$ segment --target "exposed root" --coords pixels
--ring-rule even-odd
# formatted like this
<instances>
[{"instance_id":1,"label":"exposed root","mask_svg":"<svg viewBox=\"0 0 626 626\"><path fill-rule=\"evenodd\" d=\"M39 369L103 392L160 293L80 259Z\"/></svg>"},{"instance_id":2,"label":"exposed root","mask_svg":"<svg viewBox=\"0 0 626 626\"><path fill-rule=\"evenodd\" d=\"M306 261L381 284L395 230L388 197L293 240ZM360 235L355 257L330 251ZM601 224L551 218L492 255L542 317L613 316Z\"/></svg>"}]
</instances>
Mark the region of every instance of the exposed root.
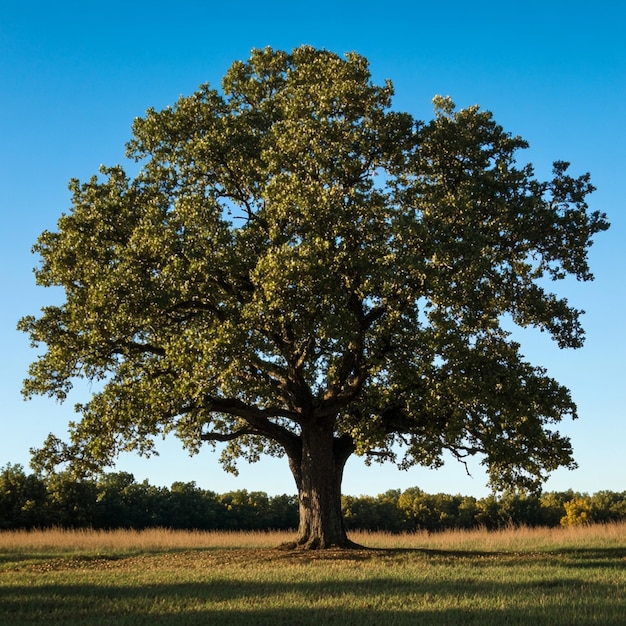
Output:
<instances>
[{"instance_id":1,"label":"exposed root","mask_svg":"<svg viewBox=\"0 0 626 626\"><path fill-rule=\"evenodd\" d=\"M300 550L307 551L333 549L334 550L364 550L368 548L347 539L341 543L325 543L319 538L308 538L304 537L292 542L287 542L279 545L277 549L286 551L293 550Z\"/></svg>"}]
</instances>

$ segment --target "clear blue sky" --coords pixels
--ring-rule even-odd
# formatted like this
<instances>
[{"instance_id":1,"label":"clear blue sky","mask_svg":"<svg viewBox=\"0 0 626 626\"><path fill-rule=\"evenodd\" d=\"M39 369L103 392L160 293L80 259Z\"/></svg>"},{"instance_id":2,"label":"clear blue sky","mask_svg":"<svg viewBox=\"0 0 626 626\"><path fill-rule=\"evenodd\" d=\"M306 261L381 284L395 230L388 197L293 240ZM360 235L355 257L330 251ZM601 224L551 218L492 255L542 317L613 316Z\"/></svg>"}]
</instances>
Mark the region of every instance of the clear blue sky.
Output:
<instances>
[{"instance_id":1,"label":"clear blue sky","mask_svg":"<svg viewBox=\"0 0 626 626\"><path fill-rule=\"evenodd\" d=\"M15 329L17 319L59 299L59 294L35 286L31 270L37 261L29 251L42 229L53 229L61 212L70 209L67 181L72 177L85 179L95 173L99 165L121 163L132 120L151 106L163 108L207 81L216 86L232 61L247 58L252 48L269 46L286 50L305 43L340 53L355 51L368 57L375 81L391 78L396 88L394 107L428 120L434 94L450 95L460 107L476 104L491 111L506 130L525 137L532 146L521 158L534 163L539 175L547 176L553 159L570 160L574 174L589 171L598 189L591 199L592 208L608 212L612 229L598 236L590 258L596 282L580 284L570 281L557 285L558 292L586 312L587 345L579 351L562 351L546 337L530 331L521 336L525 355L571 389L579 407L580 419L560 426L572 439L579 470L556 472L545 487L550 490L626 490L626 361L624 272L626 264L626 213L623 187L626 177L626 5L617 0L496 2L393 0L384 3L319 0L315 3L111 0L107 3L5 0L0 6L0 210L2 214L0 280L0 463L29 464L28 448L39 445L50 431L63 436L68 421L75 418L72 404L85 398L87 387L62 406L44 397L25 403L20 396L21 381L36 353ZM242 463L238 479L224 473L209 449L190 460L175 441L167 440L160 456L146 461L124 456L116 466L154 484L169 485L175 480L190 481L219 492L240 489L293 494L294 488L285 460L267 460L252 466ZM479 466L472 467L472 479L452 460L436 472L419 469L402 472L390 465L367 468L357 458L347 463L343 493L375 495L388 489L418 486L427 491L484 495L486 479Z\"/></svg>"}]
</instances>

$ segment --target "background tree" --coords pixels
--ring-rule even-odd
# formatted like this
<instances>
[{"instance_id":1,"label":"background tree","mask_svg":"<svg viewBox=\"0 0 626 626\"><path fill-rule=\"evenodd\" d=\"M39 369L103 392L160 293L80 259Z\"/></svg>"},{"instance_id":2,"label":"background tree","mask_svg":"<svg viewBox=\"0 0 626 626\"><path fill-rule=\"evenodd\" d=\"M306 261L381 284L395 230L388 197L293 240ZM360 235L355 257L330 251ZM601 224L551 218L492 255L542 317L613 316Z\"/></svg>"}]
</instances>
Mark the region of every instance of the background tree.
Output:
<instances>
[{"instance_id":1,"label":"background tree","mask_svg":"<svg viewBox=\"0 0 626 626\"><path fill-rule=\"evenodd\" d=\"M39 514L45 505L47 492L45 483L41 478L32 474L27 475L21 465L8 464L0 469L0 529L32 528L40 523Z\"/></svg>"},{"instance_id":2,"label":"background tree","mask_svg":"<svg viewBox=\"0 0 626 626\"><path fill-rule=\"evenodd\" d=\"M170 489L164 492L165 499L161 503L161 516L166 521L164 525L170 528L182 529L191 528L207 530L215 527L218 523L220 510L217 494L202 489L196 485L194 481L184 483L177 481L172 484Z\"/></svg>"},{"instance_id":3,"label":"background tree","mask_svg":"<svg viewBox=\"0 0 626 626\"><path fill-rule=\"evenodd\" d=\"M171 519L159 519L160 514L164 508L175 517L177 513L175 506L168 507L171 503L172 494L168 489L166 497L164 488L152 487L145 481L137 483L132 474L125 472L103 474L96 483L97 497L97 507L92 525L98 528L129 528L140 529L159 525L163 526L174 527ZM206 510L204 522L210 519L210 511ZM190 519L189 525L196 521ZM173 492L176 483L172 487Z\"/></svg>"},{"instance_id":4,"label":"background tree","mask_svg":"<svg viewBox=\"0 0 626 626\"><path fill-rule=\"evenodd\" d=\"M590 524L596 521L593 502L587 497L576 498L564 503L565 514L560 521L561 525L566 526L580 526Z\"/></svg>"},{"instance_id":5,"label":"background tree","mask_svg":"<svg viewBox=\"0 0 626 626\"><path fill-rule=\"evenodd\" d=\"M342 496L342 512L345 524L347 529L365 529L375 531L387 531L398 532L403 530L403 513L398 506L400 490L390 490L376 497L368 496Z\"/></svg>"},{"instance_id":6,"label":"background tree","mask_svg":"<svg viewBox=\"0 0 626 626\"><path fill-rule=\"evenodd\" d=\"M64 287L65 302L19 322L35 344L48 349L31 367L24 394L46 394L64 400L76 376L102 382L102 389L81 407L67 444L52 435L34 458L35 467L47 469L68 461L77 472L99 471L125 449L150 454L157 436L174 432L192 453L204 443L227 443L221 462L231 471L238 456L255 462L261 454L286 455L297 486L300 518L298 544L314 547L348 544L341 516L341 483L345 461L354 453L400 464L438 466L446 449L459 459L482 453L493 486L535 487L554 467L573 465L570 443L551 426L577 411L567 389L525 361L503 325L503 319L548 330L560 347L579 347L584 339L578 311L548 290L546 278L591 280L586 254L594 234L609 227L603 214L588 211L589 176L570 177L564 162L556 162L552 180L536 181L531 165L517 166L514 155L527 144L504 130L476 106L457 111L449 98L435 98L435 118L426 124L391 110L392 85L373 85L365 58L300 47L290 52L255 50L248 62L235 62L223 79L221 92L206 85L161 112L151 110L135 122L127 153L142 166L133 179L118 165L85 183L71 182L73 210L60 218L57 232L43 232L34 249L43 259L36 273L39 285Z\"/></svg>"},{"instance_id":7,"label":"background tree","mask_svg":"<svg viewBox=\"0 0 626 626\"><path fill-rule=\"evenodd\" d=\"M47 482L46 517L46 525L68 528L83 528L92 526L97 515L98 506L97 501L98 492L96 482L92 480L85 480L77 481L70 471L65 471L51 476Z\"/></svg>"},{"instance_id":8,"label":"background tree","mask_svg":"<svg viewBox=\"0 0 626 626\"><path fill-rule=\"evenodd\" d=\"M540 496L541 524L550 527L558 526L565 513L565 503L580 497L582 495L571 490L563 492L552 492L542 493Z\"/></svg>"}]
</instances>

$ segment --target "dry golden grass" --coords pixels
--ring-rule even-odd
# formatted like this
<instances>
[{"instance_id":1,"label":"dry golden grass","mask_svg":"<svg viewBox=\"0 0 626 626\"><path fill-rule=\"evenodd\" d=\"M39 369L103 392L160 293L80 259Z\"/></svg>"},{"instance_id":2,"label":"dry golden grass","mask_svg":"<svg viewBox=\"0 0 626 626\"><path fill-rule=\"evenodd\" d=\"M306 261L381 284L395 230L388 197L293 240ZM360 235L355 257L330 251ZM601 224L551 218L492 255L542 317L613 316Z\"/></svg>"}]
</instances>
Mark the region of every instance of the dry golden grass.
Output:
<instances>
[{"instance_id":1,"label":"dry golden grass","mask_svg":"<svg viewBox=\"0 0 626 626\"><path fill-rule=\"evenodd\" d=\"M270 548L293 539L294 534L290 532L183 531L160 528L141 530L118 529L109 531L105 530L81 529L72 530L56 529L25 531L0 531L0 552L93 552L98 553L107 552L139 552L170 551L193 549Z\"/></svg>"},{"instance_id":2,"label":"dry golden grass","mask_svg":"<svg viewBox=\"0 0 626 626\"><path fill-rule=\"evenodd\" d=\"M512 527L491 532L484 529L464 530L451 530L438 533L430 533L426 531L399 534L360 532L351 533L351 539L357 543L373 548L395 548L440 550L521 552L559 549L565 546L585 548L590 545L596 547L613 546L621 542L626 544L626 522L604 524L548 528Z\"/></svg>"},{"instance_id":3,"label":"dry golden grass","mask_svg":"<svg viewBox=\"0 0 626 626\"><path fill-rule=\"evenodd\" d=\"M0 531L0 552L9 553L45 552L127 553L173 551L195 549L262 549L273 548L293 540L295 533L286 531L263 532L259 531L184 531L159 528L143 530L116 530L110 531L86 529L71 530L57 529L26 531ZM449 531L438 533L419 532L398 534L360 531L350 533L350 538L356 543L368 548L381 549L406 549L521 552L558 549L564 546L585 548L588 544L597 547L604 545L613 546L626 540L626 522L613 524L572 527L538 528L515 527L494 531L487 531L483 529Z\"/></svg>"}]
</instances>

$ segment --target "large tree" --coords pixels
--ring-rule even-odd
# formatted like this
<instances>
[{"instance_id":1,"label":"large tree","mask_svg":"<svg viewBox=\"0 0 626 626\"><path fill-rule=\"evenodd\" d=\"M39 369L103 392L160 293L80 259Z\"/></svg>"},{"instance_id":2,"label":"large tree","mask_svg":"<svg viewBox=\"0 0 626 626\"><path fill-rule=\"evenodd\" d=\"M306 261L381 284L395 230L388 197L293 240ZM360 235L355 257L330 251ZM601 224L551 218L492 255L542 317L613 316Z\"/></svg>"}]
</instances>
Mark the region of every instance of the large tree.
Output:
<instances>
[{"instance_id":1,"label":"large tree","mask_svg":"<svg viewBox=\"0 0 626 626\"><path fill-rule=\"evenodd\" d=\"M221 461L230 470L238 456L255 462L261 454L286 455L297 486L300 509L299 544L310 547L349 546L341 518L340 491L345 462L353 453L400 464L439 466L446 451L460 459L481 454L494 487L538 485L549 470L573 464L570 442L551 425L577 413L569 391L524 359L508 330L513 323L547 330L562 348L582 345L581 313L548 289L551 282L569 275L590 280L587 253L594 234L609 227L604 215L588 210L589 176L570 177L565 162L555 162L553 179L539 182L530 165L518 165L514 156L527 142L508 133L476 105L459 111L448 98L435 97L435 118L425 124L391 109L392 85L373 85L366 58L303 47L291 51L255 50L247 62L234 62L217 91L207 85L170 107L135 120L127 154L138 163L132 178L119 166L104 169L86 183L71 182L73 209L59 219L57 232L43 232L34 248L42 259L36 274L39 285L63 287L65 301L19 323L35 344L48 347L32 366L23 392L64 399L77 377L101 382L88 403L77 407L81 420L71 424L69 443L51 435L34 457L34 467L48 470L66 461L77 471L93 472L113 463L120 450L149 454L160 435L174 433L192 453L205 443L226 443Z\"/></svg>"}]
</instances>

